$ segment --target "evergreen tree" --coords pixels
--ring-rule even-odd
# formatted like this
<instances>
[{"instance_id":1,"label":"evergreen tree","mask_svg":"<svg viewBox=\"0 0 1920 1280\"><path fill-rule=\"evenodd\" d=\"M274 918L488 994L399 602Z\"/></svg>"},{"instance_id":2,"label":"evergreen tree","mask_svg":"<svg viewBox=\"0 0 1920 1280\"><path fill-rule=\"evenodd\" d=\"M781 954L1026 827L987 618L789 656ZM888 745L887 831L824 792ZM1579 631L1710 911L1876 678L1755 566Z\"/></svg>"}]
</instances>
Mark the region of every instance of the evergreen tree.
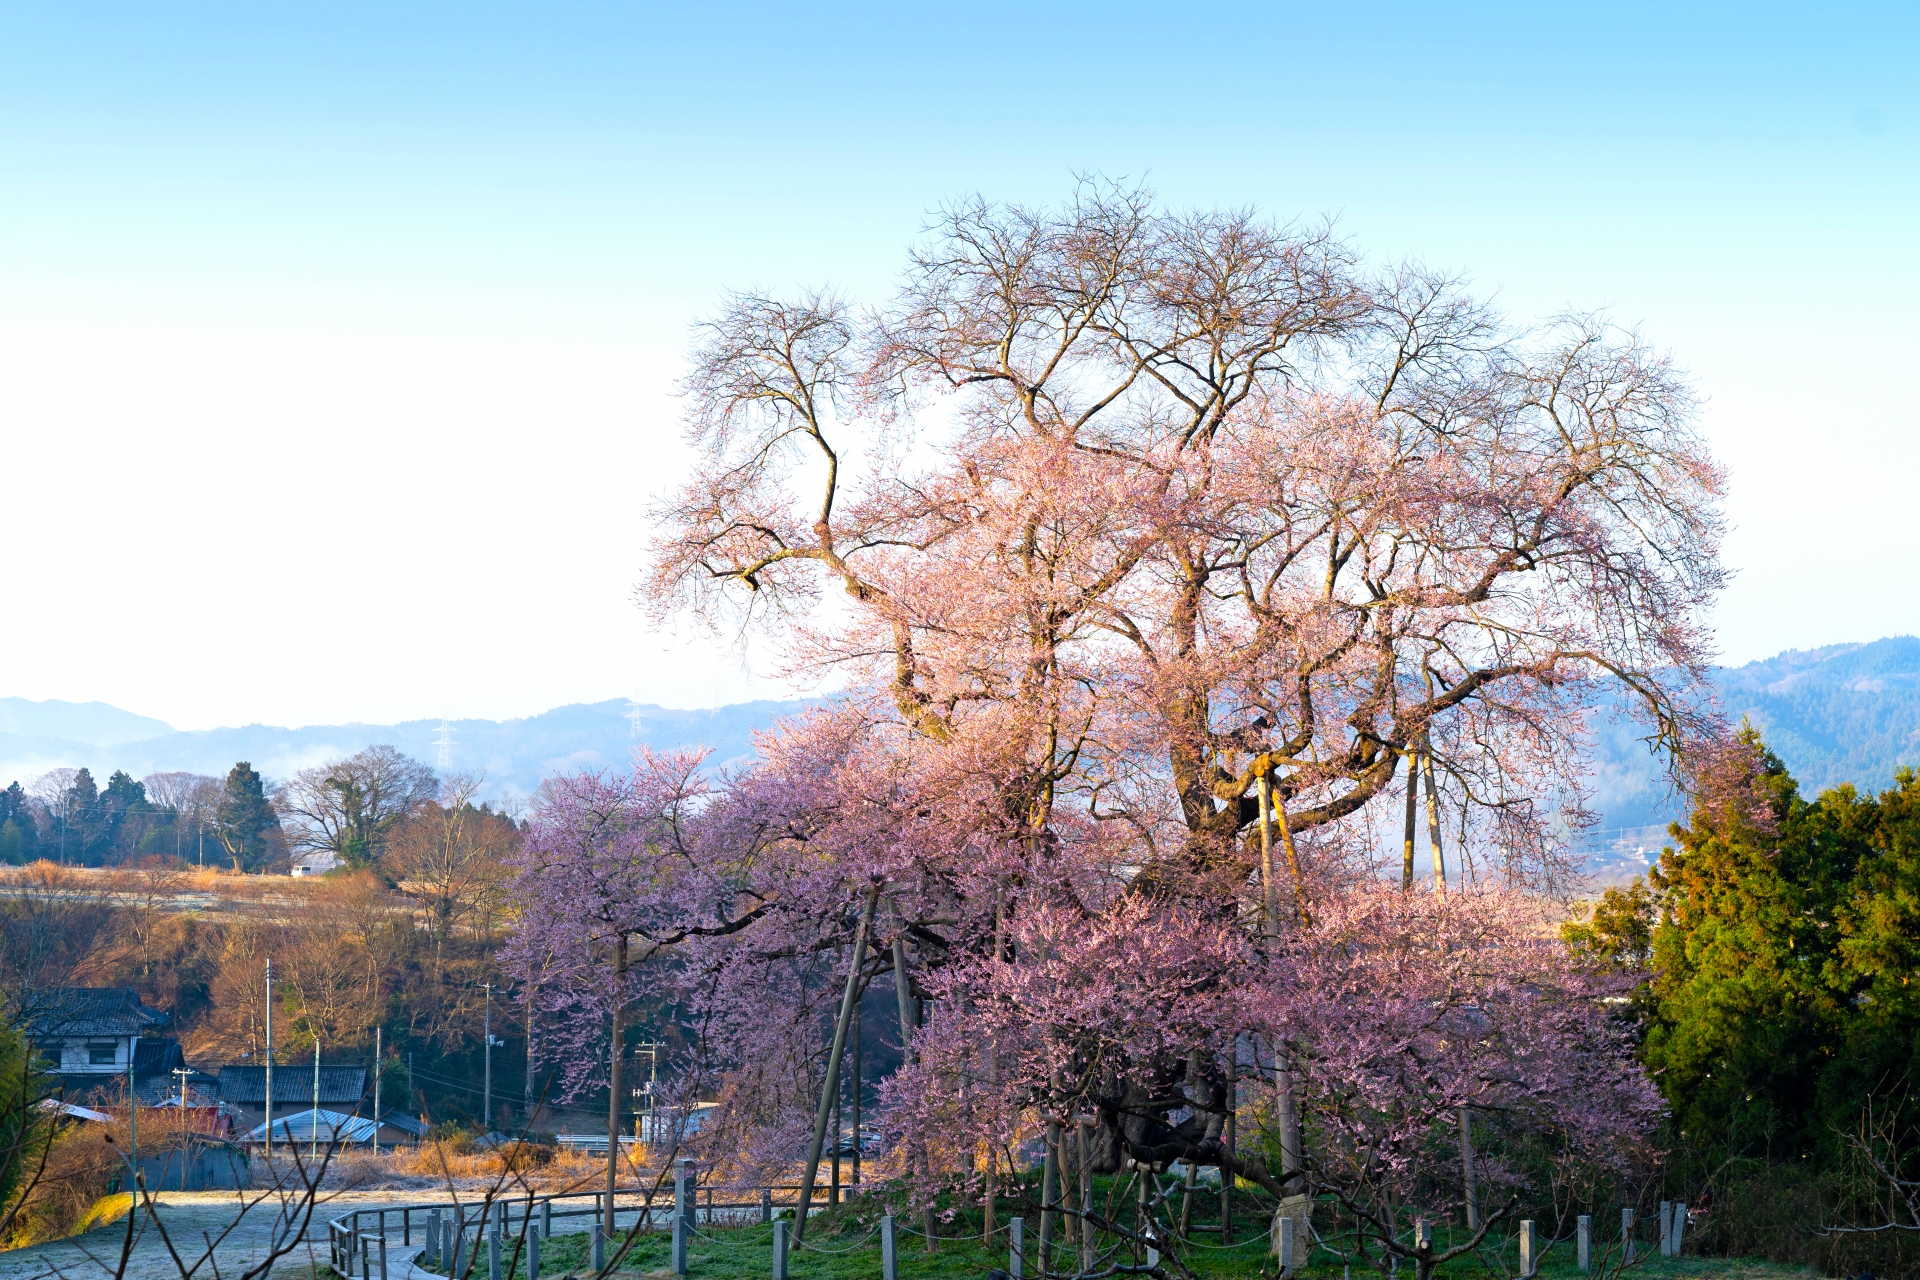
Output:
<instances>
[{"instance_id":1,"label":"evergreen tree","mask_svg":"<svg viewBox=\"0 0 1920 1280\"><path fill-rule=\"evenodd\" d=\"M1920 1078L1920 781L1904 770L1895 788L1874 798L1843 785L1807 802L1778 758L1748 728L1741 739L1752 763L1740 785L1697 797L1695 811L1650 877L1660 918L1652 931L1653 1015L1644 1051L1671 1103L1682 1137L1699 1151L1793 1159L1815 1155L1852 1129L1871 1096L1885 1104Z\"/></svg>"},{"instance_id":2,"label":"evergreen tree","mask_svg":"<svg viewBox=\"0 0 1920 1280\"><path fill-rule=\"evenodd\" d=\"M1829 1122L1848 1127L1870 1094L1877 1096L1877 1111L1888 1114L1888 1104L1920 1083L1920 775L1910 768L1897 771L1894 787L1864 802L1848 787L1821 796L1825 824L1818 839L1855 841L1864 847L1859 867L1834 922L1838 938L1829 966L1829 983L1848 1014L1833 1060L1822 1080L1817 1105ZM1903 1136L1906 1145L1920 1144L1920 1128L1909 1128Z\"/></svg>"},{"instance_id":3,"label":"evergreen tree","mask_svg":"<svg viewBox=\"0 0 1920 1280\"><path fill-rule=\"evenodd\" d=\"M103 801L89 769L81 766L64 794L61 813L56 817L60 824L62 849L65 860L81 865L97 865L111 846L114 824L112 816Z\"/></svg>"},{"instance_id":4,"label":"evergreen tree","mask_svg":"<svg viewBox=\"0 0 1920 1280\"><path fill-rule=\"evenodd\" d=\"M19 865L32 861L39 856L38 828L21 785L17 780L0 792L0 862Z\"/></svg>"},{"instance_id":5,"label":"evergreen tree","mask_svg":"<svg viewBox=\"0 0 1920 1280\"><path fill-rule=\"evenodd\" d=\"M284 843L278 818L265 795L263 780L248 762L237 762L227 777L213 825L222 846L233 861L236 871L260 871L284 852Z\"/></svg>"}]
</instances>

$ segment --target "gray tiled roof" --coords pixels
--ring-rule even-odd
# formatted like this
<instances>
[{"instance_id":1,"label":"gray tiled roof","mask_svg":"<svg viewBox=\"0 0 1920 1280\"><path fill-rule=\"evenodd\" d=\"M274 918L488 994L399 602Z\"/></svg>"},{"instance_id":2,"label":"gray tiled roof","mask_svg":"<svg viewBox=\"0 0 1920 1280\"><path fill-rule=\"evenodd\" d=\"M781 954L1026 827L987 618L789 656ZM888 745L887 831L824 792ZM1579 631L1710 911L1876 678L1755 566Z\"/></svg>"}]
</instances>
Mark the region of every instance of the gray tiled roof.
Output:
<instances>
[{"instance_id":1,"label":"gray tiled roof","mask_svg":"<svg viewBox=\"0 0 1920 1280\"><path fill-rule=\"evenodd\" d=\"M367 1068L362 1066L323 1065L320 1069L319 1103L324 1104L346 1104L351 1110L367 1093ZM239 1105L265 1106L265 1066L230 1065L220 1067L218 1088L221 1100ZM290 1103L313 1104L314 1071L311 1064L288 1063L275 1065L273 1087L275 1105Z\"/></svg>"},{"instance_id":2,"label":"gray tiled roof","mask_svg":"<svg viewBox=\"0 0 1920 1280\"><path fill-rule=\"evenodd\" d=\"M32 1019L30 1034L37 1036L101 1036L105 1037L136 1036L150 1028L163 1026L170 1021L170 1014L144 1005L132 988L61 988L48 992L39 1011Z\"/></svg>"}]
</instances>

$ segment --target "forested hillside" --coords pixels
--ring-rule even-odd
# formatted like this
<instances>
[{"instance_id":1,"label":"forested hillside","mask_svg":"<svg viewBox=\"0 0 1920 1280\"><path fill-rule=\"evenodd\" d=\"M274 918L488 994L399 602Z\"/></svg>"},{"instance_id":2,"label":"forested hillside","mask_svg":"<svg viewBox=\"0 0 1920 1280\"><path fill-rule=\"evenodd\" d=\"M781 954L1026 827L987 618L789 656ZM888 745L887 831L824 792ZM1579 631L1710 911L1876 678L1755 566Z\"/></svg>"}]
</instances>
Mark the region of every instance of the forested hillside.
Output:
<instances>
[{"instance_id":1,"label":"forested hillside","mask_svg":"<svg viewBox=\"0 0 1920 1280\"><path fill-rule=\"evenodd\" d=\"M1718 672L1715 683L1721 711L1735 724L1746 718L1794 775L1809 797L1846 781L1867 792L1891 786L1898 767L1920 765L1920 638L1904 636L1786 653ZM1609 831L1660 828L1684 815L1684 806L1638 738L1639 729L1626 723L1603 725L1595 738L1595 806Z\"/></svg>"}]
</instances>

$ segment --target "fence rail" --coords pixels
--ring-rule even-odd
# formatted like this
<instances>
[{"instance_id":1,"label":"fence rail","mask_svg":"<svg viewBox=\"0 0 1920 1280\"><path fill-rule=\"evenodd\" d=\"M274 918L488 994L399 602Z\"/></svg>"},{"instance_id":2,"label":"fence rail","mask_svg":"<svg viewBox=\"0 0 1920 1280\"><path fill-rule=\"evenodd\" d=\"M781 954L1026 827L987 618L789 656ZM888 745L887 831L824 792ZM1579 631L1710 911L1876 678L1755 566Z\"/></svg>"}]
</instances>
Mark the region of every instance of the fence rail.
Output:
<instances>
[{"instance_id":1,"label":"fence rail","mask_svg":"<svg viewBox=\"0 0 1920 1280\"><path fill-rule=\"evenodd\" d=\"M333 1268L349 1280L386 1280L386 1252L397 1225L401 1249L413 1248L416 1236L430 1254L440 1248L440 1242L428 1239L429 1224L452 1225L457 1249L482 1249L490 1221L498 1223L505 1238L514 1238L539 1223L538 1235L547 1236L554 1220L586 1218L595 1222L605 1217L607 1191L599 1190L465 1201L450 1199L356 1209L328 1223L328 1257ZM773 1208L798 1206L799 1184L765 1184L746 1186L694 1186L689 1225L738 1225L771 1219ZM642 1231L670 1231L676 1198L670 1182L659 1191L637 1188L615 1191L613 1201L616 1228L622 1215L632 1218L631 1226ZM816 1188L813 1212L823 1211L822 1188ZM754 1199L718 1198L751 1191Z\"/></svg>"}]
</instances>

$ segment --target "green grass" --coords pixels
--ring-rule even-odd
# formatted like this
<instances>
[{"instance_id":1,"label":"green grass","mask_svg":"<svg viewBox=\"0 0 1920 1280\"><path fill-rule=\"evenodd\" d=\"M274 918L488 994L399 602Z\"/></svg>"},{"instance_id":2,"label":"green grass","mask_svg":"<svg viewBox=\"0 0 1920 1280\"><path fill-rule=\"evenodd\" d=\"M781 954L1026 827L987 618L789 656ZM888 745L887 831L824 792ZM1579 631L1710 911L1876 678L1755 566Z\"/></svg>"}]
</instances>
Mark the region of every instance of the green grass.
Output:
<instances>
[{"instance_id":1,"label":"green grass","mask_svg":"<svg viewBox=\"0 0 1920 1280\"><path fill-rule=\"evenodd\" d=\"M790 1280L878 1280L882 1270L876 1223L884 1209L877 1201L864 1199L815 1215L809 1222L808 1245L789 1253ZM939 1231L958 1237L972 1225L972 1236L941 1239L931 1253L903 1216L899 1221L898 1258L900 1280L982 1280L990 1270L1008 1268L1004 1233L991 1250L981 1245L978 1210L939 1224ZM702 1228L688 1243L688 1280L766 1280L770 1274L772 1226ZM1276 1276L1264 1230L1266 1218L1242 1212L1235 1215L1243 1238L1226 1250L1201 1241L1182 1250L1181 1258L1194 1273L1209 1280ZM1662 1259L1651 1246L1643 1246L1642 1260L1625 1274L1656 1280L1808 1280L1812 1271L1758 1261L1700 1258ZM588 1233L559 1234L541 1244L541 1270L544 1280L590 1275ZM614 1274L671 1280L671 1237L662 1231L637 1235ZM1502 1280L1514 1264L1510 1245L1490 1248L1485 1259L1466 1254L1440 1271L1447 1280ZM1539 1271L1543 1280L1581 1280L1568 1243L1547 1251ZM1342 1261L1318 1248L1302 1274L1308 1280L1342 1280ZM1038 1280L1035 1223L1028 1222L1026 1275ZM1379 1270L1354 1260L1352 1280L1376 1280ZM470 1280L487 1280L486 1256L482 1251ZM525 1280L524 1256L510 1280ZM1412 1267L1402 1263L1400 1280L1413 1280ZM1065 1266L1064 1255L1056 1253L1055 1269ZM614 1257L618 1240L609 1242L609 1260ZM513 1247L503 1246L503 1266Z\"/></svg>"}]
</instances>

